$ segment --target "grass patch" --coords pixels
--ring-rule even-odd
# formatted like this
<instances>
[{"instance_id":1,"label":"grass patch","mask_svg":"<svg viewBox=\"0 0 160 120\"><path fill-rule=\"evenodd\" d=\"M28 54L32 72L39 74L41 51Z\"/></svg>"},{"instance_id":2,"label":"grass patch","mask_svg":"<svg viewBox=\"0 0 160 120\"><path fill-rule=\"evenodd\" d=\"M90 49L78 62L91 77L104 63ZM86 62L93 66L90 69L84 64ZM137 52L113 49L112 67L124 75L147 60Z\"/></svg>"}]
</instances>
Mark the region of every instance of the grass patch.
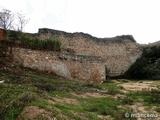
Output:
<instances>
[{"instance_id":1,"label":"grass patch","mask_svg":"<svg viewBox=\"0 0 160 120\"><path fill-rule=\"evenodd\" d=\"M113 117L114 110L117 110L118 101L117 103L114 99L108 98L97 98L95 101L95 98L91 98L87 99L87 105L85 102L84 106L84 110L88 111L89 112L95 112L102 115L112 115Z\"/></svg>"},{"instance_id":2,"label":"grass patch","mask_svg":"<svg viewBox=\"0 0 160 120\"><path fill-rule=\"evenodd\" d=\"M60 109L63 114L67 116L72 117L74 116L72 112L71 111L73 107L74 106L72 106L65 104L61 105L63 104L55 104L54 106Z\"/></svg>"},{"instance_id":3,"label":"grass patch","mask_svg":"<svg viewBox=\"0 0 160 120\"><path fill-rule=\"evenodd\" d=\"M160 107L158 107L154 110L159 113L160 113Z\"/></svg>"},{"instance_id":4,"label":"grass patch","mask_svg":"<svg viewBox=\"0 0 160 120\"><path fill-rule=\"evenodd\" d=\"M6 67L5 69L0 71L0 79L6 81L2 84L0 84L0 119L16 119L19 117L22 119L24 119L21 114L22 111L25 106L36 106L45 110L53 116L58 119L65 119L84 120L89 119L96 120L105 119L105 117L113 118L119 120L125 119L124 115L127 111L128 114L133 112L127 107L117 107L125 105L125 106L134 104L136 102L142 102L146 105L150 105L159 106L159 102L160 94L159 90L146 90L134 92L131 92L127 94L122 94L123 87L120 86L116 83L111 81L107 83L101 84L89 84L74 80L69 80L55 75L51 73L40 72L25 68L10 67ZM93 97L82 95L86 93L90 93L91 94L93 93L104 94L100 97ZM45 119L42 115L38 115L35 119ZM116 94L121 94L118 99L113 95L118 95ZM155 111L159 112L158 106ZM53 100L53 103L49 102L49 100ZM72 101L65 102L70 99Z\"/></svg>"},{"instance_id":5,"label":"grass patch","mask_svg":"<svg viewBox=\"0 0 160 120\"><path fill-rule=\"evenodd\" d=\"M48 108L50 105L48 102L42 99L41 100L37 100L30 103L29 106L37 106L44 109L49 110Z\"/></svg>"},{"instance_id":6,"label":"grass patch","mask_svg":"<svg viewBox=\"0 0 160 120\"><path fill-rule=\"evenodd\" d=\"M99 84L87 84L87 87L93 88L101 90L106 91L106 93L112 95L121 94L121 90L124 88L122 86L118 86L116 83L112 82L107 82L109 83Z\"/></svg>"},{"instance_id":7,"label":"grass patch","mask_svg":"<svg viewBox=\"0 0 160 120\"><path fill-rule=\"evenodd\" d=\"M128 97L128 96L122 99L122 104L124 104L133 105L134 101L132 97Z\"/></svg>"},{"instance_id":8,"label":"grass patch","mask_svg":"<svg viewBox=\"0 0 160 120\"><path fill-rule=\"evenodd\" d=\"M148 89L141 91L131 92L127 94L127 98L126 96L122 101L122 103L127 104L133 104L131 103L136 102L140 101L144 103L144 105L148 106L153 105L159 105L160 101L160 90L158 89L153 89L149 90Z\"/></svg>"},{"instance_id":9,"label":"grass patch","mask_svg":"<svg viewBox=\"0 0 160 120\"><path fill-rule=\"evenodd\" d=\"M33 106L37 106L44 109L49 111L53 114L56 115L57 113L54 106L48 103L47 100L51 97L58 97L62 98L65 97L69 98L76 97L71 94L71 93L75 92L73 93L81 94L85 92L94 92L95 90L91 88L86 87L86 84L79 81L72 80L68 80L64 78L62 78L53 74L44 73L35 71L28 69L23 68L23 70L15 71L16 67L12 68L13 67L8 67L7 69L0 71L0 78L4 80L5 82L4 84L0 84L0 90L1 94L0 95L0 100L2 101L0 104L0 119L16 119L20 114L24 107L28 105ZM76 107L74 108L75 110L79 107L73 106L71 104L70 108ZM65 114L65 110L62 109L63 113ZM68 115L72 113L70 111ZM69 105L66 107L69 108ZM9 70L13 69L13 71Z\"/></svg>"},{"instance_id":10,"label":"grass patch","mask_svg":"<svg viewBox=\"0 0 160 120\"><path fill-rule=\"evenodd\" d=\"M101 120L101 119L97 117L97 114L89 113L88 116L90 120Z\"/></svg>"},{"instance_id":11,"label":"grass patch","mask_svg":"<svg viewBox=\"0 0 160 120\"><path fill-rule=\"evenodd\" d=\"M89 97L91 98L84 98L80 100L80 104L76 105L71 104L63 103L54 104L54 106L61 110L62 113L66 116L68 116L73 119L74 118L75 120L75 114L71 111L75 111L80 114L90 118L91 119L97 120L101 119L97 116L99 115L106 116L110 116L114 118L120 119L124 118L124 114L127 112L132 112L129 109L125 108L118 108L119 102L112 98L93 98Z\"/></svg>"},{"instance_id":12,"label":"grass patch","mask_svg":"<svg viewBox=\"0 0 160 120\"><path fill-rule=\"evenodd\" d=\"M105 98L90 98L86 99L86 100L83 105L83 111L94 113L105 116L109 116L108 115L114 118L115 118L119 119L124 118L124 113L129 112L131 111L129 109L119 108L116 106L120 105L118 101L112 98L107 97Z\"/></svg>"},{"instance_id":13,"label":"grass patch","mask_svg":"<svg viewBox=\"0 0 160 120\"><path fill-rule=\"evenodd\" d=\"M1 100L0 104L1 108L0 106L0 118L3 119L16 119L23 109L24 106L30 103L30 102L35 100L36 96L37 95L33 95L35 94L31 92L26 92L25 90L26 87L24 86L25 88L19 87L20 86L9 84L11 85L2 84L4 85L0 85L0 93L3 93L0 96L0 102Z\"/></svg>"}]
</instances>

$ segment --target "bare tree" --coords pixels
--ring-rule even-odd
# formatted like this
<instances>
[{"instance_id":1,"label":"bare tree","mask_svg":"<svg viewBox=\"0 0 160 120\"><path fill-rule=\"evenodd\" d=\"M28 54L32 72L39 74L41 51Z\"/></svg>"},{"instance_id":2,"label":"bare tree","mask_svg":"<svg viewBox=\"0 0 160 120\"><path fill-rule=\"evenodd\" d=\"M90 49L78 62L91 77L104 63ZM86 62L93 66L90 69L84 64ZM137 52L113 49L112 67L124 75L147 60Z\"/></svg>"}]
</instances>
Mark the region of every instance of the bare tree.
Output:
<instances>
[{"instance_id":1,"label":"bare tree","mask_svg":"<svg viewBox=\"0 0 160 120\"><path fill-rule=\"evenodd\" d=\"M0 11L0 28L1 26L4 30L13 29L13 26L14 16L10 10L6 9L2 9L2 11Z\"/></svg>"},{"instance_id":2,"label":"bare tree","mask_svg":"<svg viewBox=\"0 0 160 120\"><path fill-rule=\"evenodd\" d=\"M25 13L24 15L22 11L17 13L17 14L12 13L10 10L6 9L2 9L1 11L0 9L0 27L1 27L5 30L12 30L10 29L14 30L12 29L16 30L17 29L19 31L23 31L24 28L27 23L28 23L29 19L26 18Z\"/></svg>"},{"instance_id":3,"label":"bare tree","mask_svg":"<svg viewBox=\"0 0 160 120\"><path fill-rule=\"evenodd\" d=\"M26 18L26 17L22 12L18 12L17 15L18 21L17 28L18 26L18 31L21 31L22 32L25 25L28 23L29 19Z\"/></svg>"}]
</instances>

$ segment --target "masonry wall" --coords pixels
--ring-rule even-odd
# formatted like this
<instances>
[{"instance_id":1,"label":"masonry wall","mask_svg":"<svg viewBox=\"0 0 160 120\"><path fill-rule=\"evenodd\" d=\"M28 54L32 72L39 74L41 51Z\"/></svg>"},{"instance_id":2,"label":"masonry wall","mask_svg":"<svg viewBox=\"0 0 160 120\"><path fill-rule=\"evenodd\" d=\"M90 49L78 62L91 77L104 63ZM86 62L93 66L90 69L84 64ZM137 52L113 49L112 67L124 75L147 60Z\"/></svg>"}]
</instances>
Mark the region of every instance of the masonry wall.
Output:
<instances>
[{"instance_id":1,"label":"masonry wall","mask_svg":"<svg viewBox=\"0 0 160 120\"><path fill-rule=\"evenodd\" d=\"M66 51L75 53L81 55L87 55L98 56L103 58L105 62L105 66L110 70L110 74L111 76L120 75L127 71L131 65L135 62L137 58L141 56L142 50L140 46L141 45L138 45L132 36L121 36L110 38L97 38L87 34L81 33L66 33L66 32L49 29L39 29L39 37L42 39L51 37L55 37L59 39L66 50Z\"/></svg>"},{"instance_id":2,"label":"masonry wall","mask_svg":"<svg viewBox=\"0 0 160 120\"><path fill-rule=\"evenodd\" d=\"M97 38L87 34L81 33L68 33L61 31L54 30L48 29L40 29L37 35L42 39L46 38L55 37L60 40L62 44L64 49L62 52L44 51L39 51L27 49L16 47L8 47L6 53L11 53L12 59L14 64L21 65L27 67L44 71L50 71L69 79L77 79L85 81L91 83L101 83L106 79L106 75L114 76L121 75L127 71L131 65L135 62L137 58L141 56L142 50L140 46L136 42L132 36L119 36L111 38ZM4 61L4 56L0 58L0 61ZM0 49L1 52L4 49Z\"/></svg>"},{"instance_id":3,"label":"masonry wall","mask_svg":"<svg viewBox=\"0 0 160 120\"><path fill-rule=\"evenodd\" d=\"M105 79L105 72L104 59L100 57L94 56L76 55L77 54L65 53L54 52L48 51L50 52L39 51L27 49L19 48L12 48L13 62L18 65L22 65L22 66L40 70L45 71L50 71L56 73L56 74L64 77L70 79L77 79L85 81L91 83L100 83L104 81Z\"/></svg>"}]
</instances>

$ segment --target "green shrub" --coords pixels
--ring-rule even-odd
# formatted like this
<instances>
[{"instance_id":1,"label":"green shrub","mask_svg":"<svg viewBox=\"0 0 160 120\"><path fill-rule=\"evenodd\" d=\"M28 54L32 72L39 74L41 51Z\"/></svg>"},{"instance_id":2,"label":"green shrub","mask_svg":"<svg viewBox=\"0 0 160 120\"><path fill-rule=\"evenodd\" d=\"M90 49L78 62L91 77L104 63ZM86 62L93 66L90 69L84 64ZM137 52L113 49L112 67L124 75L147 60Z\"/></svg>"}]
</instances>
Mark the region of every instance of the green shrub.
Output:
<instances>
[{"instance_id":1,"label":"green shrub","mask_svg":"<svg viewBox=\"0 0 160 120\"><path fill-rule=\"evenodd\" d=\"M126 73L125 75L127 78L134 79L160 79L160 46L151 46L153 47L148 47L144 48L141 58L137 59L137 60L130 68Z\"/></svg>"},{"instance_id":2,"label":"green shrub","mask_svg":"<svg viewBox=\"0 0 160 120\"><path fill-rule=\"evenodd\" d=\"M30 102L35 101L36 97L33 93L29 92L24 92L26 93L21 94L18 98L14 100L7 104L10 104L7 106L8 107L4 109L2 113L4 113L4 119L7 120L12 120L17 118L23 109L25 105L29 104Z\"/></svg>"},{"instance_id":3,"label":"green shrub","mask_svg":"<svg viewBox=\"0 0 160 120\"><path fill-rule=\"evenodd\" d=\"M134 101L131 97L128 96L126 97L123 99L122 100L123 105L124 104L133 105Z\"/></svg>"},{"instance_id":4,"label":"green shrub","mask_svg":"<svg viewBox=\"0 0 160 120\"><path fill-rule=\"evenodd\" d=\"M55 85L47 83L43 84L39 83L40 84L35 84L35 85L38 89L45 90L47 92L52 92L56 90L56 89Z\"/></svg>"},{"instance_id":5,"label":"green shrub","mask_svg":"<svg viewBox=\"0 0 160 120\"><path fill-rule=\"evenodd\" d=\"M20 38L21 44L22 47L31 49L36 50L46 50L57 51L61 51L62 49L62 45L60 41L56 38L52 38L41 40L37 37L39 36L35 36L28 34L22 34Z\"/></svg>"},{"instance_id":6,"label":"green shrub","mask_svg":"<svg viewBox=\"0 0 160 120\"><path fill-rule=\"evenodd\" d=\"M14 40L19 40L22 33L23 32L17 31L8 30L7 33L7 37L8 35L9 39L16 41Z\"/></svg>"}]
</instances>

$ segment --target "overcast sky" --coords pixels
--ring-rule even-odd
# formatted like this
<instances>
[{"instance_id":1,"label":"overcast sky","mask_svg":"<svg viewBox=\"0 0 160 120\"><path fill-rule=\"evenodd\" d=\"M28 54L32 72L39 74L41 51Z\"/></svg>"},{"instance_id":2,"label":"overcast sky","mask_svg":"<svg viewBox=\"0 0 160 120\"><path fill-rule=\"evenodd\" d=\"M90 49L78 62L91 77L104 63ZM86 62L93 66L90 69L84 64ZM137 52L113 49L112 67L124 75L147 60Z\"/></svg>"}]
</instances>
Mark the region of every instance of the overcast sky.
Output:
<instances>
[{"instance_id":1,"label":"overcast sky","mask_svg":"<svg viewBox=\"0 0 160 120\"><path fill-rule=\"evenodd\" d=\"M0 0L0 6L15 12L22 10L30 19L29 23L25 26L25 32L31 32L33 33L38 32L38 29L43 27L48 28L60 30L68 32L82 32L90 34L96 37L113 37L119 35L125 35L130 34L135 38L138 43L148 43L154 42L160 40L160 0Z\"/></svg>"}]
</instances>

